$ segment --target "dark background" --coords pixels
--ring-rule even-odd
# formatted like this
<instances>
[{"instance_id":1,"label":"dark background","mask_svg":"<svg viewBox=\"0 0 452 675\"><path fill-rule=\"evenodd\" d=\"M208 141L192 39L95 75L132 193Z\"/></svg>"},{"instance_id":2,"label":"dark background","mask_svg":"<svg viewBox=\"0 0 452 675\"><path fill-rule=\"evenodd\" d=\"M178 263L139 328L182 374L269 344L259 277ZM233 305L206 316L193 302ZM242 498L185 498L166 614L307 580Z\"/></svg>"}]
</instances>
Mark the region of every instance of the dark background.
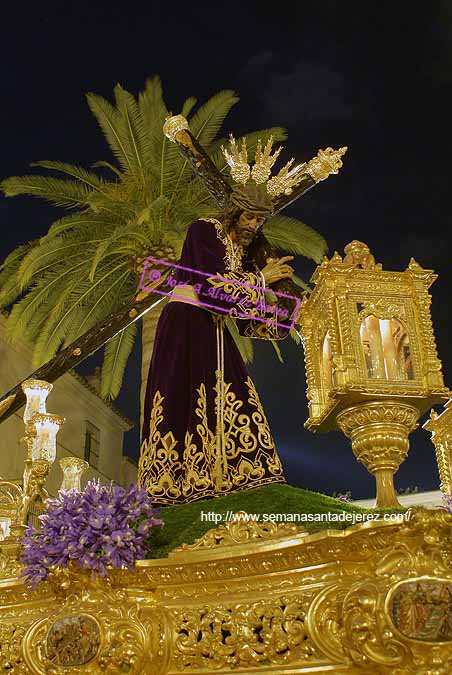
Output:
<instances>
[{"instance_id":1,"label":"dark background","mask_svg":"<svg viewBox=\"0 0 452 675\"><path fill-rule=\"evenodd\" d=\"M160 74L168 107L175 113L187 96L194 95L202 102L221 89L232 88L242 97L228 118L223 132L239 134L279 124L289 129L285 158L309 159L319 148L349 146L342 171L314 189L287 210L322 233L328 241L330 254L355 238L366 242L385 269L403 270L411 257L440 274L432 290L434 324L446 382L452 383L452 351L449 347L451 271L450 256L450 108L452 73L452 10L449 1L425 3L422 9L411 2L337 2L333 0L271 3L233 1L215 6L151 2L142 7L134 3L94 2L90 5L79 2L18 4L2 11L0 62L2 88L0 178L28 173L30 161L53 159L89 166L95 161L111 157L83 96L89 90L111 99L116 82L136 94L150 75ZM351 490L355 499L373 496L374 481L353 457L348 441L339 433L317 436L302 429L307 413L302 349L288 339L282 346L285 364L280 365L270 345L255 341L256 358L249 369L262 399L290 483L328 493ZM43 234L61 212L29 198L0 199L0 260L19 244ZM439 484L433 447L426 432L420 429L412 435L410 455L396 476L398 489L416 485L423 489L437 489ZM126 436L126 453L136 456L139 448L139 347L130 358L124 387L116 403L128 416L137 420L137 428ZM301 256L296 263L297 272L307 279L315 267ZM80 367L81 373L93 370L96 358Z\"/></svg>"}]
</instances>

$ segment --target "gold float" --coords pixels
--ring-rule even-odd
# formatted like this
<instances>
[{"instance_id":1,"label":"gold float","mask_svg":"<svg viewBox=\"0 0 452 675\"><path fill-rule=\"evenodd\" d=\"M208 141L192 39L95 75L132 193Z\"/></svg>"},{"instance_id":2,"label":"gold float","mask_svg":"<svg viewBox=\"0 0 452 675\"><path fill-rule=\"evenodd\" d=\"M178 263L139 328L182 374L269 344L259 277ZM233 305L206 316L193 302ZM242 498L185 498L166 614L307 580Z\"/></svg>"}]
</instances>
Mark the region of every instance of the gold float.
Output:
<instances>
[{"instance_id":1,"label":"gold float","mask_svg":"<svg viewBox=\"0 0 452 675\"><path fill-rule=\"evenodd\" d=\"M131 675L222 674L231 672L280 674L417 675L422 672L449 675L452 670L452 514L416 508L406 520L369 522L338 531L309 534L293 525L270 524L266 529L256 522L231 522L209 532L198 544L175 551L166 559L138 561L134 571L112 570L109 579L93 578L91 572L75 568L57 570L31 594L18 578L17 547L11 543L0 544L0 669L13 675L71 675L127 672Z\"/></svg>"}]
</instances>

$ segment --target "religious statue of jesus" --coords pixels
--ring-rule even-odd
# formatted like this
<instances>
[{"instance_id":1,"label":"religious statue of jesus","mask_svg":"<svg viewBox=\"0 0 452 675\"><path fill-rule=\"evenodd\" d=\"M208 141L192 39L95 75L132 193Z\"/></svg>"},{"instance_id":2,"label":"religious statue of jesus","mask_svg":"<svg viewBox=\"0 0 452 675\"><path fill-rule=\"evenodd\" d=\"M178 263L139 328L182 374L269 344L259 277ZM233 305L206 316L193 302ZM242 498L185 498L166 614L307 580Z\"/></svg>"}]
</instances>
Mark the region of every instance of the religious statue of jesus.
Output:
<instances>
[{"instance_id":1,"label":"religious statue of jesus","mask_svg":"<svg viewBox=\"0 0 452 675\"><path fill-rule=\"evenodd\" d=\"M269 308L265 301L265 288L278 280L292 276L294 269L287 263L293 256L270 259L262 270L244 271L242 261L247 248L271 211L271 202L264 191L252 185L233 191L228 206L217 217L197 220L188 227L179 266L193 270L187 274L178 269L175 277L179 283L162 312L157 327L146 392L138 482L147 487L156 504L169 504L207 498L277 482L286 482L283 471L260 399L234 340L225 323L225 316L238 314L256 317L239 319L241 334L272 339L284 337L290 332L275 320L276 305L269 320ZM268 322L257 321L264 317Z\"/></svg>"},{"instance_id":2,"label":"religious statue of jesus","mask_svg":"<svg viewBox=\"0 0 452 675\"><path fill-rule=\"evenodd\" d=\"M335 151L328 147L309 162L291 167L293 160L271 178L271 168L281 152L281 147L272 154L272 138L264 147L258 141L253 168L248 164L246 142L239 147L231 135L230 150L221 148L231 170L232 184L219 172L191 133L186 118L178 115L167 119L164 126L164 134L177 145L221 207L216 216L197 219L188 228L179 264L172 278L173 292L158 321L146 388L138 480L153 495L155 504L165 505L221 496L235 491L253 489L273 482L286 483L284 473L261 401L226 322L228 315L233 318L240 335L263 339L285 339L299 319L297 301L286 300L291 296L271 292L273 283L287 289L294 271L288 263L294 256L268 256L262 229L265 220L342 166L340 159L346 148Z\"/></svg>"}]
</instances>

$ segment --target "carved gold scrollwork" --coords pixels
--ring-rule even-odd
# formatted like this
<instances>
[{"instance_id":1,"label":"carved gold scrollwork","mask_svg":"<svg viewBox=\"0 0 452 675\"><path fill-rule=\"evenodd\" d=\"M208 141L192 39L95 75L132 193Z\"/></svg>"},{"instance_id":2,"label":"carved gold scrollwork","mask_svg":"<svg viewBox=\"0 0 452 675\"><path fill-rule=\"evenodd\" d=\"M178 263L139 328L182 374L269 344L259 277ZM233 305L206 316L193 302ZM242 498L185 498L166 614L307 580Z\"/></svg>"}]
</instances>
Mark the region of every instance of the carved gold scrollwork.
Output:
<instances>
[{"instance_id":1,"label":"carved gold scrollwork","mask_svg":"<svg viewBox=\"0 0 452 675\"><path fill-rule=\"evenodd\" d=\"M7 517L10 522L10 527L19 525L21 521L20 517L22 508L23 494L21 487L12 482L0 480L0 516Z\"/></svg>"},{"instance_id":2,"label":"carved gold scrollwork","mask_svg":"<svg viewBox=\"0 0 452 675\"><path fill-rule=\"evenodd\" d=\"M13 675L32 675L24 661L21 651L22 640L31 622L10 621L12 622L0 622L0 672L5 673L10 673Z\"/></svg>"},{"instance_id":3,"label":"carved gold scrollwork","mask_svg":"<svg viewBox=\"0 0 452 675\"><path fill-rule=\"evenodd\" d=\"M358 315L359 323L367 316L372 315L380 319L386 319L397 318L406 321L406 308L404 299L396 300L398 299L378 299L374 301L369 301L362 303L364 305Z\"/></svg>"},{"instance_id":4,"label":"carved gold scrollwork","mask_svg":"<svg viewBox=\"0 0 452 675\"><path fill-rule=\"evenodd\" d=\"M209 672L224 669L290 664L299 661L306 662L317 660L321 654L307 632L306 616L309 603L309 597L285 596L278 599L267 598L263 600L230 606L204 606L187 609L179 609L171 611L175 632L175 641L172 662L177 669L186 672L199 672L199 668Z\"/></svg>"},{"instance_id":5,"label":"carved gold scrollwork","mask_svg":"<svg viewBox=\"0 0 452 675\"><path fill-rule=\"evenodd\" d=\"M185 544L171 552L170 556L178 555L178 553L192 550L207 549L242 544L252 541L270 540L274 539L302 533L306 533L305 528L289 523L280 523L268 522L264 523L254 522L251 516L245 512L241 511L234 514L233 519L217 527L208 531L193 544L189 545Z\"/></svg>"},{"instance_id":6,"label":"carved gold scrollwork","mask_svg":"<svg viewBox=\"0 0 452 675\"><path fill-rule=\"evenodd\" d=\"M113 587L109 579L93 576L90 570L74 569L57 569L50 575L50 582L61 602L56 605L57 611L31 626L23 639L23 652L30 672L45 675L61 675L63 666L72 675L88 671L89 675L127 673L134 675L147 672L159 672L156 638L160 621L145 616L139 603L131 601L125 589ZM89 671L84 666L89 663Z\"/></svg>"},{"instance_id":7,"label":"carved gold scrollwork","mask_svg":"<svg viewBox=\"0 0 452 675\"><path fill-rule=\"evenodd\" d=\"M18 552L17 547L13 549L0 550L0 581L4 579L10 579L15 577L19 575L22 569L22 566L19 561L17 556Z\"/></svg>"},{"instance_id":8,"label":"carved gold scrollwork","mask_svg":"<svg viewBox=\"0 0 452 675\"><path fill-rule=\"evenodd\" d=\"M395 637L383 609L384 593L386 583L385 579L377 582L361 581L354 584L343 600L343 648L353 662L359 665L367 666L372 663L387 666L395 666L404 662L409 654L408 647Z\"/></svg>"},{"instance_id":9,"label":"carved gold scrollwork","mask_svg":"<svg viewBox=\"0 0 452 675\"><path fill-rule=\"evenodd\" d=\"M334 662L346 663L348 659L342 643L341 627L342 623L341 608L344 596L346 591L337 584L324 588L314 599L309 608L308 621L309 631L312 638L322 652L330 659Z\"/></svg>"}]
</instances>

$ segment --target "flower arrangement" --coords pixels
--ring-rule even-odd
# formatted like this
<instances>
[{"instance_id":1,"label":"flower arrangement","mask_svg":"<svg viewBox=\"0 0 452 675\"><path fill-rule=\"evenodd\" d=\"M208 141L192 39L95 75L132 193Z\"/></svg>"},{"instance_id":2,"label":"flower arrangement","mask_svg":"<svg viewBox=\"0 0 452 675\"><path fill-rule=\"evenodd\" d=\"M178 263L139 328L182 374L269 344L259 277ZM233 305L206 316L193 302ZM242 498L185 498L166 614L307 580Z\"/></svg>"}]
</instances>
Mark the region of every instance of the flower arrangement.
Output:
<instances>
[{"instance_id":1,"label":"flower arrangement","mask_svg":"<svg viewBox=\"0 0 452 675\"><path fill-rule=\"evenodd\" d=\"M102 485L93 479L82 492L76 490L60 491L56 498L47 501L45 514L40 516L41 527L36 528L29 524L24 536L21 560L24 566L22 575L33 590L43 580L47 579L50 570L56 567L67 567L72 563L79 567L93 570L94 575L107 576L109 567L131 569L136 560L145 557L146 543L151 528L164 525L162 521L156 517L159 512L152 507L152 500L144 490L133 484L127 489L112 484Z\"/></svg>"}]
</instances>

